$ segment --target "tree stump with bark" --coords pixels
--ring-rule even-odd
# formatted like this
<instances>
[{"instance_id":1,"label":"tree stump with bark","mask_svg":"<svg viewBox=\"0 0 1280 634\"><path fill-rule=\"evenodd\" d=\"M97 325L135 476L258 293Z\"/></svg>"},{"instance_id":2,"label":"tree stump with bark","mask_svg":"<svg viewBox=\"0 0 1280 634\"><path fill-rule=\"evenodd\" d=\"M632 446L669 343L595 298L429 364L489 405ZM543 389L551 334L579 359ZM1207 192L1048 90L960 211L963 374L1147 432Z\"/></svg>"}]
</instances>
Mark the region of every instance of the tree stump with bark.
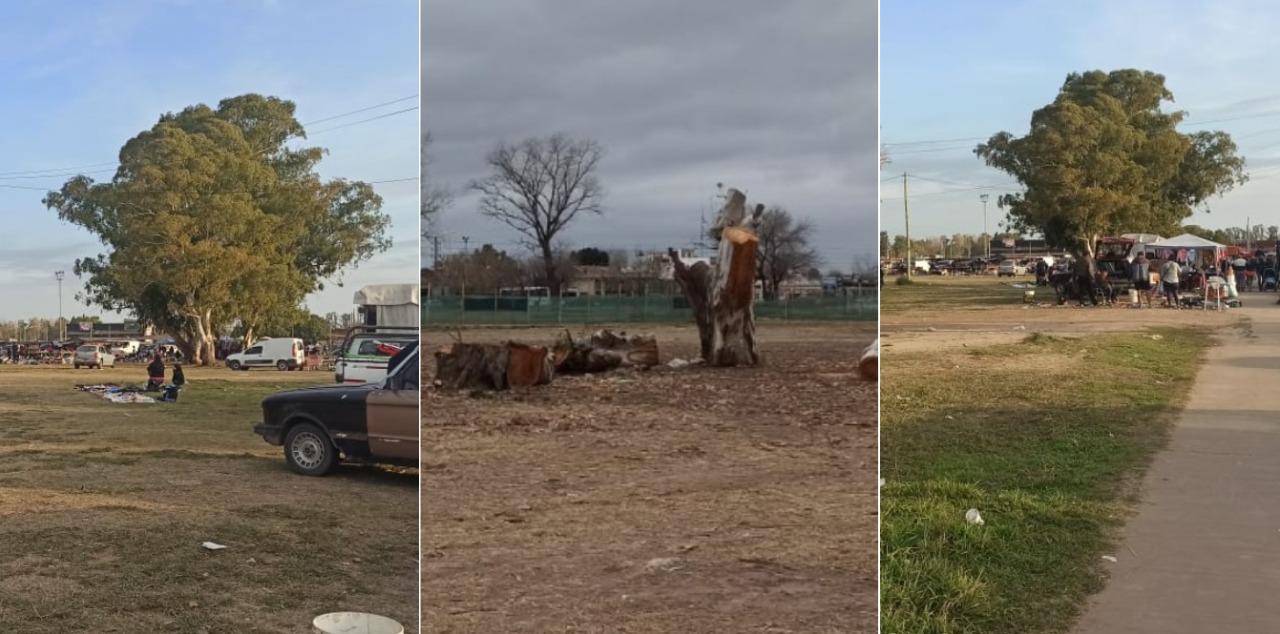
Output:
<instances>
[{"instance_id":1,"label":"tree stump with bark","mask_svg":"<svg viewBox=\"0 0 1280 634\"><path fill-rule=\"evenodd\" d=\"M756 365L761 362L754 335L755 328L753 306L759 240L756 233L765 205L757 205L751 215L747 216L745 195L731 187L725 204L719 213L711 235L720 243L714 269L701 261L687 266L673 248L667 252L673 263L675 280L692 308L700 337L701 358L708 364L716 366Z\"/></svg>"},{"instance_id":2,"label":"tree stump with bark","mask_svg":"<svg viewBox=\"0 0 1280 634\"><path fill-rule=\"evenodd\" d=\"M859 363L859 370L864 378L871 381L878 381L878 359L880 348L879 338L876 338L862 353Z\"/></svg>"},{"instance_id":3,"label":"tree stump with bark","mask_svg":"<svg viewBox=\"0 0 1280 634\"><path fill-rule=\"evenodd\" d=\"M656 338L650 335L627 335L623 333L614 333L608 329L594 332L586 341L575 340L567 329L553 347L553 364L557 373L576 374L605 372L620 367L651 367L659 364L659 352Z\"/></svg>"},{"instance_id":4,"label":"tree stump with bark","mask_svg":"<svg viewBox=\"0 0 1280 634\"><path fill-rule=\"evenodd\" d=\"M513 387L529 387L550 383L554 374L548 349L544 347L508 342L500 345L455 343L436 352L436 381L439 386L451 389L507 390Z\"/></svg>"}]
</instances>

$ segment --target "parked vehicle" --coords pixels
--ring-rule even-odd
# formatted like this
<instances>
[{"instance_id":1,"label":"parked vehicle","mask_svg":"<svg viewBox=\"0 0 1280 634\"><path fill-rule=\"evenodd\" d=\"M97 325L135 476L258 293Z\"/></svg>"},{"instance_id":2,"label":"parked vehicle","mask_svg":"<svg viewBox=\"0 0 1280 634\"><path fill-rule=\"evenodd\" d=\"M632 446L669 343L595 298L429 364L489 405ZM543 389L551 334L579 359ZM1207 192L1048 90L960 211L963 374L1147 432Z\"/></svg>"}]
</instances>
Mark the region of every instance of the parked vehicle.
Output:
<instances>
[{"instance_id":1,"label":"parked vehicle","mask_svg":"<svg viewBox=\"0 0 1280 634\"><path fill-rule=\"evenodd\" d=\"M286 463L291 470L302 475L321 476L331 472L342 461L355 461L417 467L420 453L418 435L420 420L418 414L420 391L419 343L415 340L393 357L391 371L380 381L357 385L334 385L296 389L275 393L262 401L263 421L254 426L254 432L272 446L283 446Z\"/></svg>"},{"instance_id":2,"label":"parked vehicle","mask_svg":"<svg viewBox=\"0 0 1280 634\"><path fill-rule=\"evenodd\" d=\"M142 344L140 341L134 340L130 340L119 344L113 349L113 353L119 356L129 356L138 353Z\"/></svg>"},{"instance_id":3,"label":"parked vehicle","mask_svg":"<svg viewBox=\"0 0 1280 634\"><path fill-rule=\"evenodd\" d=\"M998 277L1009 276L1015 276L1026 275L1027 271L1026 267L1012 260L1004 260L999 265L997 271Z\"/></svg>"},{"instance_id":4,"label":"parked vehicle","mask_svg":"<svg viewBox=\"0 0 1280 634\"><path fill-rule=\"evenodd\" d=\"M274 367L281 371L302 369L305 364L305 352L302 338L263 338L242 352L228 355L225 360L226 366L232 370L247 370L253 367Z\"/></svg>"},{"instance_id":5,"label":"parked vehicle","mask_svg":"<svg viewBox=\"0 0 1280 634\"><path fill-rule=\"evenodd\" d=\"M335 353L335 382L353 385L380 381L387 376L389 359L397 352L409 344L419 342L419 326L365 326L353 328L347 335Z\"/></svg>"},{"instance_id":6,"label":"parked vehicle","mask_svg":"<svg viewBox=\"0 0 1280 634\"><path fill-rule=\"evenodd\" d=\"M76 350L73 363L75 370L84 367L101 369L104 367L115 367L115 356L110 350L108 346L96 344L80 345Z\"/></svg>"}]
</instances>

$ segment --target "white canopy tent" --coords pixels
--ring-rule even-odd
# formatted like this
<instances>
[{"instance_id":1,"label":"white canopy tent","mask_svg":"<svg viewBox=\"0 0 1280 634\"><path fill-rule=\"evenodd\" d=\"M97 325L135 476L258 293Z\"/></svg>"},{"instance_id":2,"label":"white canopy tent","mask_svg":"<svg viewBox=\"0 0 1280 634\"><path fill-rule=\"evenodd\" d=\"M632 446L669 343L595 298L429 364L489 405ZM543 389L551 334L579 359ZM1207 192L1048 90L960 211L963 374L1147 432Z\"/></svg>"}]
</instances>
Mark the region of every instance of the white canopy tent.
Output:
<instances>
[{"instance_id":1,"label":"white canopy tent","mask_svg":"<svg viewBox=\"0 0 1280 634\"><path fill-rule=\"evenodd\" d=\"M1226 246L1188 233L1171 238L1161 239L1147 244L1148 247L1166 249L1176 249L1180 250L1185 249L1212 249L1214 250L1226 248Z\"/></svg>"}]
</instances>

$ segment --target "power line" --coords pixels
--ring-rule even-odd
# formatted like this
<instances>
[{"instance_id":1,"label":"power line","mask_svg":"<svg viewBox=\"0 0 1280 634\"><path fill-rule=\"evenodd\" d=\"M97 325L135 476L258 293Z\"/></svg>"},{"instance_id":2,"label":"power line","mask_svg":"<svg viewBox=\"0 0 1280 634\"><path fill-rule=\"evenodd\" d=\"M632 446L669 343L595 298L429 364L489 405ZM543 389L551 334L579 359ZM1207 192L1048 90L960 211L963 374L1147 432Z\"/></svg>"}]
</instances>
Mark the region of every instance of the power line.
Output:
<instances>
[{"instance_id":1,"label":"power line","mask_svg":"<svg viewBox=\"0 0 1280 634\"><path fill-rule=\"evenodd\" d=\"M114 167L119 165L119 161L112 161L92 164L35 170L0 172L0 178L7 180L30 175L43 175L47 177L53 177L69 173L73 175L83 174L80 170L89 168L106 167ZM307 126L342 118L355 114L365 112L416 98L418 94L408 96L343 113L322 118L301 124ZM419 109L417 105L409 108L385 114L316 131L309 132L309 134L316 134L331 130L347 127ZM99 170L92 173L101 173L110 170Z\"/></svg>"},{"instance_id":2,"label":"power line","mask_svg":"<svg viewBox=\"0 0 1280 634\"><path fill-rule=\"evenodd\" d=\"M331 116L315 120L302 124L304 127L333 120L368 111L377 109L385 106L403 102L418 97L418 94L415 94L397 99L336 115Z\"/></svg>"},{"instance_id":3,"label":"power line","mask_svg":"<svg viewBox=\"0 0 1280 634\"><path fill-rule=\"evenodd\" d=\"M418 105L408 108L360 120L319 130L311 132L310 134L318 134L352 126L392 116L418 110Z\"/></svg>"}]
</instances>

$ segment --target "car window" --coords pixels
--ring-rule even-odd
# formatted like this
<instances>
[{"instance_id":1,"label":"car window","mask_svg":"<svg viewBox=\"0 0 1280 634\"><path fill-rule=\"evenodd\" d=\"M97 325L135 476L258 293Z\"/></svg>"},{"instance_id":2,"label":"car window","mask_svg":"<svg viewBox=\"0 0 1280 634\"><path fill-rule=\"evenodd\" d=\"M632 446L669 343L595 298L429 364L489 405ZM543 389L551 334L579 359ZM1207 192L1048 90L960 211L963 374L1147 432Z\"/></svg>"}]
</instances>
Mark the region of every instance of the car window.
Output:
<instances>
[{"instance_id":1,"label":"car window","mask_svg":"<svg viewBox=\"0 0 1280 634\"><path fill-rule=\"evenodd\" d=\"M249 355L256 354L261 354L263 349L262 346L254 346L245 351L245 354Z\"/></svg>"},{"instance_id":2,"label":"car window","mask_svg":"<svg viewBox=\"0 0 1280 634\"><path fill-rule=\"evenodd\" d=\"M420 369L416 357L410 359L399 376L399 389L412 391L419 390L419 377Z\"/></svg>"},{"instance_id":3,"label":"car window","mask_svg":"<svg viewBox=\"0 0 1280 634\"><path fill-rule=\"evenodd\" d=\"M80 346L78 349L79 352L96 352L96 346Z\"/></svg>"}]
</instances>

